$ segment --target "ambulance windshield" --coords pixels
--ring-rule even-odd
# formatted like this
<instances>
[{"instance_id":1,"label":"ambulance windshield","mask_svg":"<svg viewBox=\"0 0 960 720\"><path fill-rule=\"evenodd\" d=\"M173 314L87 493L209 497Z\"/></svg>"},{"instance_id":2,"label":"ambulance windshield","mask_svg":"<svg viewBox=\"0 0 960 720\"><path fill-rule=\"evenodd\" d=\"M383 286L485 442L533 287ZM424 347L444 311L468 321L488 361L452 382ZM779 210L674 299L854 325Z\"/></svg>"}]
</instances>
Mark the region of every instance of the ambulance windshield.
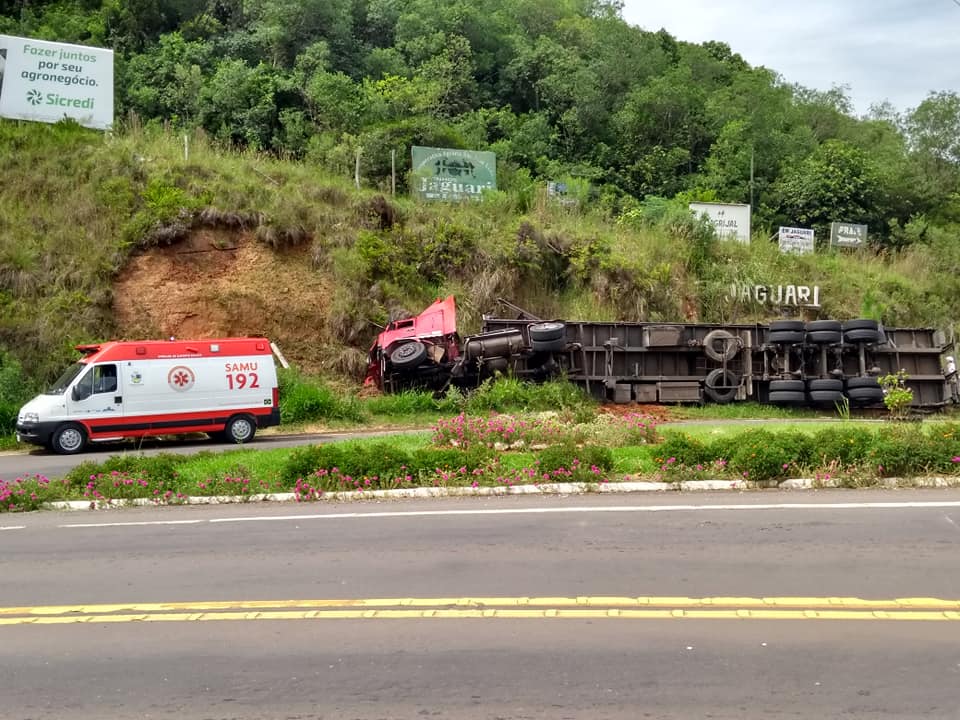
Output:
<instances>
[{"instance_id":1,"label":"ambulance windshield","mask_svg":"<svg viewBox=\"0 0 960 720\"><path fill-rule=\"evenodd\" d=\"M59 379L44 393L51 395L59 395L64 394L67 389L75 378L88 366L83 363L75 363L66 369Z\"/></svg>"}]
</instances>

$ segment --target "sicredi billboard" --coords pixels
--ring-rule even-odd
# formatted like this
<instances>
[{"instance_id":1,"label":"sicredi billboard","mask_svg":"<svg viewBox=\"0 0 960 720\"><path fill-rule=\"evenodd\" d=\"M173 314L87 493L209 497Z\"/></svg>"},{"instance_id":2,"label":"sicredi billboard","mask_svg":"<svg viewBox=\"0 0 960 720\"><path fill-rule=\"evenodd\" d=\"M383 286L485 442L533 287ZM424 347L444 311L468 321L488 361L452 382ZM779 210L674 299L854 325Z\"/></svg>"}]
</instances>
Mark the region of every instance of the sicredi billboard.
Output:
<instances>
[{"instance_id":1,"label":"sicredi billboard","mask_svg":"<svg viewBox=\"0 0 960 720\"><path fill-rule=\"evenodd\" d=\"M422 198L428 200L451 200L480 199L484 189L496 190L496 154L491 152L412 146L413 192Z\"/></svg>"},{"instance_id":2,"label":"sicredi billboard","mask_svg":"<svg viewBox=\"0 0 960 720\"><path fill-rule=\"evenodd\" d=\"M69 117L88 128L109 129L113 123L113 50L0 35L0 116L8 118L53 123Z\"/></svg>"},{"instance_id":3,"label":"sicredi billboard","mask_svg":"<svg viewBox=\"0 0 960 720\"><path fill-rule=\"evenodd\" d=\"M689 203L689 209L696 215L706 214L714 226L718 238L725 240L735 240L748 245L750 241L751 205L696 202Z\"/></svg>"}]
</instances>

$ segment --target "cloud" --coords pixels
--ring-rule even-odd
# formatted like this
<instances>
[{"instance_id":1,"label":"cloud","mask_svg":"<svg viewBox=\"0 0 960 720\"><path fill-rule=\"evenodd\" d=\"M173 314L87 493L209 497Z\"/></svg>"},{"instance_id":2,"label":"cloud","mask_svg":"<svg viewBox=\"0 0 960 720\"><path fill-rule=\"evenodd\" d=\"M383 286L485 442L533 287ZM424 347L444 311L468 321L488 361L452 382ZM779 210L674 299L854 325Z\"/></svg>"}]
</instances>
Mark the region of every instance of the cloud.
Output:
<instances>
[{"instance_id":1,"label":"cloud","mask_svg":"<svg viewBox=\"0 0 960 720\"><path fill-rule=\"evenodd\" d=\"M652 3L641 0L625 0L623 14L625 21L652 31L662 27L679 39L699 43L710 40L723 41L752 65L762 65L780 74L784 81L826 91L835 86L849 86L849 94L858 112L866 112L870 104L888 99L901 111L917 105L931 91L960 90L960 63L955 36L960 32L960 8L951 0L849 0L842 2L819 0L786 3L773 0L730 0L721 4L713 0L673 0L669 3Z\"/></svg>"}]
</instances>

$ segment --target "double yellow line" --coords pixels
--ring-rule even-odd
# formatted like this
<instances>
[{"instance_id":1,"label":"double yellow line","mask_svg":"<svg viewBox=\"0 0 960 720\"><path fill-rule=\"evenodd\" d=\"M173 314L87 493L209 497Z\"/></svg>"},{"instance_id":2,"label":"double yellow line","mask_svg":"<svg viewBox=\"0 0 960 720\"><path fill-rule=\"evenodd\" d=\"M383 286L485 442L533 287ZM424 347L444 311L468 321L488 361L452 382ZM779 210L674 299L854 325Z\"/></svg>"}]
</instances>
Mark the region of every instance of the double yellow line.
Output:
<instances>
[{"instance_id":1,"label":"double yellow line","mask_svg":"<svg viewBox=\"0 0 960 720\"><path fill-rule=\"evenodd\" d=\"M86 624L142 622L195 622L233 620L425 619L505 618L510 619L715 619L960 621L960 600L933 598L864 599L853 597L654 597L581 596L570 597L365 598L361 599L264 600L0 607L0 626L19 625Z\"/></svg>"}]
</instances>

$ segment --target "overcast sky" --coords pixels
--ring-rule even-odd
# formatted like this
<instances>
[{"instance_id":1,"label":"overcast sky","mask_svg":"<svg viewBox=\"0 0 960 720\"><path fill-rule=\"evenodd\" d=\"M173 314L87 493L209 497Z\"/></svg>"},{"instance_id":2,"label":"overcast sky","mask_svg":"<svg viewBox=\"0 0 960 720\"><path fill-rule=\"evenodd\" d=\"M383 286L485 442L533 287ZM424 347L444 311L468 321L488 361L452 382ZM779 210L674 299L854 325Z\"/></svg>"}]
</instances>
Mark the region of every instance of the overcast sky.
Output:
<instances>
[{"instance_id":1,"label":"overcast sky","mask_svg":"<svg viewBox=\"0 0 960 720\"><path fill-rule=\"evenodd\" d=\"M628 23L653 31L663 28L678 39L699 43L709 40L724 41L752 66L764 66L780 74L786 82L823 90L846 85L856 113L866 113L871 104L889 100L900 112L915 107L932 91L960 91L960 0L735 0L625 0L622 16Z\"/></svg>"}]
</instances>

